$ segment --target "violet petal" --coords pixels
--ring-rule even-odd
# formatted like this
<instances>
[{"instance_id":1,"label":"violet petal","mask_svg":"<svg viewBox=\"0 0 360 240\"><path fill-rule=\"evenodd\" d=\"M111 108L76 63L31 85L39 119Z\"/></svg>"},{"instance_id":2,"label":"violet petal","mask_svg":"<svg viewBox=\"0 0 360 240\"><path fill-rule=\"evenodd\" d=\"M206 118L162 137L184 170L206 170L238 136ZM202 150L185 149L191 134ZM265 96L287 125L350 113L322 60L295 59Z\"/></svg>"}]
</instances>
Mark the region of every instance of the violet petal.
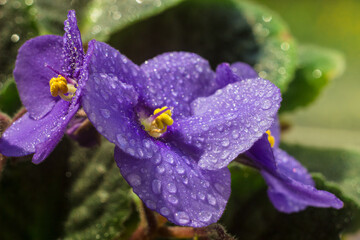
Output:
<instances>
[{"instance_id":1,"label":"violet petal","mask_svg":"<svg viewBox=\"0 0 360 240\"><path fill-rule=\"evenodd\" d=\"M64 29L65 33L63 39L63 53L65 65L64 63L64 68L65 73L67 73L70 78L77 78L79 73L80 67L82 66L84 57L83 45L82 44L81 35L77 25L77 22L74 9L68 12L68 17L64 23Z\"/></svg>"},{"instance_id":2,"label":"violet petal","mask_svg":"<svg viewBox=\"0 0 360 240\"><path fill-rule=\"evenodd\" d=\"M63 60L61 51L62 47L62 36L46 35L34 38L25 42L19 50L13 74L15 79L21 100L23 104L29 112L29 116L35 119L40 119L52 109L60 97L54 98L50 93L49 81L53 77L57 77L56 74L46 67L45 64L51 65L53 68L61 69Z\"/></svg>"},{"instance_id":3,"label":"violet petal","mask_svg":"<svg viewBox=\"0 0 360 240\"><path fill-rule=\"evenodd\" d=\"M137 159L125 153L118 148L115 148L115 159L122 174L129 184L133 187L133 191L140 197L147 207L158 212L177 225L199 227L206 226L217 221L221 216L223 212L230 194L230 174L229 169L225 168L214 171L209 171L200 169L195 162L176 149L170 149L162 145L159 152L155 152L151 159Z\"/></svg>"},{"instance_id":4,"label":"violet petal","mask_svg":"<svg viewBox=\"0 0 360 240\"><path fill-rule=\"evenodd\" d=\"M215 75L210 66L208 61L193 53L181 52L172 52L168 53L165 53L147 61L141 65L141 70L142 68L150 80L147 86L144 98L148 105L150 107L154 109L166 106L174 108L173 114L173 118L180 118L190 115L190 103L198 97L207 96L214 92L217 88L215 80L214 82Z\"/></svg>"},{"instance_id":5,"label":"violet petal","mask_svg":"<svg viewBox=\"0 0 360 240\"><path fill-rule=\"evenodd\" d=\"M225 87L217 91L211 96L196 99L192 104L193 117L176 121L173 126L174 132L178 134L179 141L183 141L185 144L197 147L203 151L200 157L199 166L205 169L213 170L222 168L226 166L241 153L249 149L255 141L259 139L265 131L269 129L274 120L274 117L280 105L281 97L280 91L275 85L268 81L260 78L255 79L246 79L240 82L229 84Z\"/></svg>"},{"instance_id":6,"label":"violet petal","mask_svg":"<svg viewBox=\"0 0 360 240\"><path fill-rule=\"evenodd\" d=\"M0 152L6 156L22 156L35 153L33 160L34 163L38 163L45 159L50 153L58 142L59 142L70 119L75 112L68 114L69 102L63 101L58 101L52 110L45 116L39 120L35 120L31 118L29 113L27 113L14 123L5 131L0 139Z\"/></svg>"}]
</instances>

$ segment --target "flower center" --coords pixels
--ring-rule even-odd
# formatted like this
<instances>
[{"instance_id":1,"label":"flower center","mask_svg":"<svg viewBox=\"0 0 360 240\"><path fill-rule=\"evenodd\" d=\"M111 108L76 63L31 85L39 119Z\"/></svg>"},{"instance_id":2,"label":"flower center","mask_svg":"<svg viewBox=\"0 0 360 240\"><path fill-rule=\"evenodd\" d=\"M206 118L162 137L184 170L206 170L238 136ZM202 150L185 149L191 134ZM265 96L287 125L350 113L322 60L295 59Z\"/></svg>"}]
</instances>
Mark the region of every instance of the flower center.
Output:
<instances>
[{"instance_id":1,"label":"flower center","mask_svg":"<svg viewBox=\"0 0 360 240\"><path fill-rule=\"evenodd\" d=\"M76 89L73 84L68 84L66 79L63 76L59 75L58 76L58 77L54 78L56 77L52 78L49 82L50 90L51 95L54 97L60 96L63 100L70 101L74 97Z\"/></svg>"},{"instance_id":2,"label":"flower center","mask_svg":"<svg viewBox=\"0 0 360 240\"><path fill-rule=\"evenodd\" d=\"M165 106L166 107L159 108L154 111L153 115L147 118L140 119L141 124L144 126L144 130L148 132L149 135L155 138L159 138L160 137L166 132L167 128L167 126L171 126L174 122L172 118L171 119L172 114L171 109Z\"/></svg>"},{"instance_id":3,"label":"flower center","mask_svg":"<svg viewBox=\"0 0 360 240\"><path fill-rule=\"evenodd\" d=\"M271 135L271 131L269 130L267 130L266 133L268 136L268 140L272 148L274 147L275 142L275 138Z\"/></svg>"}]
</instances>

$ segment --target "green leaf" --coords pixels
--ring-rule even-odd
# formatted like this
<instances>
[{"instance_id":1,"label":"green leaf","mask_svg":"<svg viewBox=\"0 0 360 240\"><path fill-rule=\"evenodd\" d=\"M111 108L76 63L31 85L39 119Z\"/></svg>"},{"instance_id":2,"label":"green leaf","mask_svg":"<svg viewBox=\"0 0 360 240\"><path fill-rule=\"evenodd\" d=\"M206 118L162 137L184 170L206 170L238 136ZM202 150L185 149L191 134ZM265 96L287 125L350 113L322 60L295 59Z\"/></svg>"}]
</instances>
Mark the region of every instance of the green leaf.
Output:
<instances>
[{"instance_id":1,"label":"green leaf","mask_svg":"<svg viewBox=\"0 0 360 240\"><path fill-rule=\"evenodd\" d=\"M0 111L4 112L10 115L12 115L21 107L21 103L16 86L15 82L12 80L8 80L0 90Z\"/></svg>"},{"instance_id":2,"label":"green leaf","mask_svg":"<svg viewBox=\"0 0 360 240\"><path fill-rule=\"evenodd\" d=\"M120 238L133 230L137 223L138 219L135 206L132 202L131 193L131 189L121 175L114 161L113 156L114 145L106 141L102 145L102 147L90 152L84 149L81 149L71 157L70 162L71 163L69 173L74 180L71 185L68 197L70 201L68 218L65 223L65 239L109 239Z\"/></svg>"},{"instance_id":3,"label":"green leaf","mask_svg":"<svg viewBox=\"0 0 360 240\"><path fill-rule=\"evenodd\" d=\"M294 80L290 83L288 91L283 96L283 101L281 107L281 111L291 111L299 107L306 107L316 99L327 84L333 79L339 76L343 73L345 66L345 61L343 55L336 51L316 46L309 45L305 45L299 47L299 61Z\"/></svg>"},{"instance_id":4,"label":"green leaf","mask_svg":"<svg viewBox=\"0 0 360 240\"><path fill-rule=\"evenodd\" d=\"M103 41L107 40L110 34L128 25L148 17L159 13L166 9L175 5L183 0L93 0L89 5L86 11L84 22L81 26L82 35L84 40L88 41L94 38L99 41Z\"/></svg>"},{"instance_id":5,"label":"green leaf","mask_svg":"<svg viewBox=\"0 0 360 240\"><path fill-rule=\"evenodd\" d=\"M222 0L188 0L158 15L134 24L112 35L108 42L137 63L141 63L150 58L167 51L188 51L197 53L210 61L213 67L222 62L229 62L244 61L255 67L259 71L261 76L272 81L284 90L291 79L295 70L296 48L294 41L282 20L273 12L253 4L240 1Z\"/></svg>"},{"instance_id":6,"label":"green leaf","mask_svg":"<svg viewBox=\"0 0 360 240\"><path fill-rule=\"evenodd\" d=\"M326 190L334 193L345 202L345 207L339 210L328 208L309 208L298 213L288 214L281 213L274 208L270 202L266 193L267 187L260 174L256 171L247 167L236 165L232 165L230 168L232 176L232 193L225 212L220 222L226 227L229 233L238 237L238 239L257 240L267 239L284 240L314 239L323 240L340 239L340 234L345 227L348 227L354 214L354 211L358 211L357 205L343 195L339 190L325 182L323 178L319 176L315 177L317 188Z\"/></svg>"},{"instance_id":7,"label":"green leaf","mask_svg":"<svg viewBox=\"0 0 360 240\"><path fill-rule=\"evenodd\" d=\"M286 144L282 144L282 148L284 149L307 167L310 172L315 172L320 173L333 185L341 190L343 195L351 199L360 207L360 152L356 151L348 150L335 149L317 148ZM351 230L360 228L360 214L358 210L358 216L354 222Z\"/></svg>"},{"instance_id":8,"label":"green leaf","mask_svg":"<svg viewBox=\"0 0 360 240\"><path fill-rule=\"evenodd\" d=\"M9 159L1 178L0 185L0 239L22 240L23 239L45 240L58 238L62 231L62 223L66 216L66 204L65 191L69 183L69 179L65 174L68 162L70 145L68 141L63 141L55 150L44 163L37 165L31 163L29 158L18 159Z\"/></svg>"},{"instance_id":9,"label":"green leaf","mask_svg":"<svg viewBox=\"0 0 360 240\"><path fill-rule=\"evenodd\" d=\"M0 51L1 55L0 60L0 89L1 87L1 83L5 82L12 74L15 63L18 48L27 40L37 35L38 31L34 19L34 12L31 11L31 7L25 4L24 1L5 1L4 5L0 5L0 27L1 31L0 42Z\"/></svg>"}]
</instances>

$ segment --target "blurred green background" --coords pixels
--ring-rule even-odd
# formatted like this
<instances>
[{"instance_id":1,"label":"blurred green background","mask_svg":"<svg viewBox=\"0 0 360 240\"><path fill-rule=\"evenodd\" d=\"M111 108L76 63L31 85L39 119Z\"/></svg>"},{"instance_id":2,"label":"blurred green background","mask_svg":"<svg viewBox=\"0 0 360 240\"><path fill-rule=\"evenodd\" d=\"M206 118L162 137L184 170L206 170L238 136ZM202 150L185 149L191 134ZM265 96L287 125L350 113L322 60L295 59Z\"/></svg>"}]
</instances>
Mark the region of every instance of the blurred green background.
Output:
<instances>
[{"instance_id":1,"label":"blurred green background","mask_svg":"<svg viewBox=\"0 0 360 240\"><path fill-rule=\"evenodd\" d=\"M359 61L360 57L360 20L359 15L360 5L360 1L354 0L344 0L340 1L334 0L311 1L311 0L294 1L278 0L257 0L255 1L262 4L277 12L285 21L288 25L293 36L301 43L309 43L330 48L339 50L344 54L346 62L346 68L344 74L329 84L317 100L311 105L303 109L299 109L288 117L295 125L288 133L284 135L283 141L291 143L299 143L310 146L331 147L338 147L356 149L360 149L360 65Z\"/></svg>"}]
</instances>

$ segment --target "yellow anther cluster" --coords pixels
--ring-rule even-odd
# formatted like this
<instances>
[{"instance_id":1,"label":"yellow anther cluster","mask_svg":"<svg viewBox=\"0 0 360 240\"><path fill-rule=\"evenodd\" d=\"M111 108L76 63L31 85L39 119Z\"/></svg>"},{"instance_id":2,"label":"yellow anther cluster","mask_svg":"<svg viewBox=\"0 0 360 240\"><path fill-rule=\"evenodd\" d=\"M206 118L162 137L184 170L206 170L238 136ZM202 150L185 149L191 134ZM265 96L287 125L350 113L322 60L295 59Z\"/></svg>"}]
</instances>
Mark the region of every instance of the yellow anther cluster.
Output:
<instances>
[{"instance_id":1,"label":"yellow anther cluster","mask_svg":"<svg viewBox=\"0 0 360 240\"><path fill-rule=\"evenodd\" d=\"M59 95L59 91L62 94L66 94L68 91L67 83L66 79L63 76L59 75L58 76L56 79L55 77L51 79L49 83L50 87L51 96L56 97Z\"/></svg>"},{"instance_id":2,"label":"yellow anther cluster","mask_svg":"<svg viewBox=\"0 0 360 240\"><path fill-rule=\"evenodd\" d=\"M274 147L275 142L275 138L271 135L271 131L269 130L266 131L266 132L268 136L268 140L272 148L273 147Z\"/></svg>"},{"instance_id":3,"label":"yellow anther cluster","mask_svg":"<svg viewBox=\"0 0 360 240\"><path fill-rule=\"evenodd\" d=\"M148 118L142 119L140 120L142 125L144 126L144 130L148 132L149 135L155 138L157 138L167 131L167 126L171 126L174 122L172 118L171 119L172 114L171 110L168 107L164 106L166 107L159 108L154 111L153 115ZM159 113L165 110L167 110L166 111L162 113L153 120L154 115L155 115Z\"/></svg>"},{"instance_id":4,"label":"yellow anther cluster","mask_svg":"<svg viewBox=\"0 0 360 240\"><path fill-rule=\"evenodd\" d=\"M171 119L172 113L170 109L164 112L159 116L155 119L156 124L159 129L163 129L164 127L171 126L173 123L174 122L172 118ZM160 109L159 108L155 110L153 114L155 115L160 112L166 109L167 108L166 106Z\"/></svg>"}]
</instances>

